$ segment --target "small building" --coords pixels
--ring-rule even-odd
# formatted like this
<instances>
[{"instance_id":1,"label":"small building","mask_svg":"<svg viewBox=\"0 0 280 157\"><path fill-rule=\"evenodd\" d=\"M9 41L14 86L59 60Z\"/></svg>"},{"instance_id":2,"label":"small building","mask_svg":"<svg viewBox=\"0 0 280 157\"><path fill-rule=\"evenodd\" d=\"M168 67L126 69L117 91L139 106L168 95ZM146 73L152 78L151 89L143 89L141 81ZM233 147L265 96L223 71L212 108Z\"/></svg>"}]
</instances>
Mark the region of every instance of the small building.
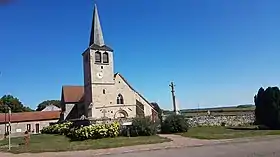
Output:
<instances>
[{"instance_id":1,"label":"small building","mask_svg":"<svg viewBox=\"0 0 280 157\"><path fill-rule=\"evenodd\" d=\"M40 112L42 111L30 112L26 112L12 113L10 118L8 113L0 113L0 136L4 136L6 131L7 133L9 129L9 119L11 123L11 135L14 136L19 136L23 135L25 131L29 131L32 134L39 134L42 129L42 128L50 125L50 123L57 123L60 117L61 112L60 110L58 111L48 111Z\"/></svg>"}]
</instances>

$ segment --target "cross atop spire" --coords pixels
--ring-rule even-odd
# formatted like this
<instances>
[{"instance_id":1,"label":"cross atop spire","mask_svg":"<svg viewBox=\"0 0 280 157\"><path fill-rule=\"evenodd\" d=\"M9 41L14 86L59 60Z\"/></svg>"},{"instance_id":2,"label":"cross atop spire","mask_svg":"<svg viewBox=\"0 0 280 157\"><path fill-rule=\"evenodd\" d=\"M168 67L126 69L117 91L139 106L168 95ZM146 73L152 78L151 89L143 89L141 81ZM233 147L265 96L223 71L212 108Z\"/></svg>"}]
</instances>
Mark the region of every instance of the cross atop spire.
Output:
<instances>
[{"instance_id":1,"label":"cross atop spire","mask_svg":"<svg viewBox=\"0 0 280 157\"><path fill-rule=\"evenodd\" d=\"M105 45L103 37L102 29L101 26L98 13L97 5L95 3L94 8L92 24L90 39L89 46L92 46L94 43L94 45L103 46Z\"/></svg>"}]
</instances>

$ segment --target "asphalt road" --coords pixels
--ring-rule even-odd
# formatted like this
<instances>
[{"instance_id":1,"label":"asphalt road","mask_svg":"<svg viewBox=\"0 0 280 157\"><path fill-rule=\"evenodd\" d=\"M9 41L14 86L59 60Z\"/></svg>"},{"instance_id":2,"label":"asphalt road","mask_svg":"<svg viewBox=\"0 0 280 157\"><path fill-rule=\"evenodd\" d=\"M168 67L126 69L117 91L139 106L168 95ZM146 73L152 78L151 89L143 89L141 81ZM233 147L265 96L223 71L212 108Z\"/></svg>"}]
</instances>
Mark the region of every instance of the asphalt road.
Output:
<instances>
[{"instance_id":1,"label":"asphalt road","mask_svg":"<svg viewBox=\"0 0 280 157\"><path fill-rule=\"evenodd\" d=\"M176 149L175 149L152 151L134 153L130 153L115 155L108 155L105 157L280 157L280 139L276 139L278 140L262 141L257 141L245 143L234 143L223 145L215 145L196 147L192 147Z\"/></svg>"}]
</instances>

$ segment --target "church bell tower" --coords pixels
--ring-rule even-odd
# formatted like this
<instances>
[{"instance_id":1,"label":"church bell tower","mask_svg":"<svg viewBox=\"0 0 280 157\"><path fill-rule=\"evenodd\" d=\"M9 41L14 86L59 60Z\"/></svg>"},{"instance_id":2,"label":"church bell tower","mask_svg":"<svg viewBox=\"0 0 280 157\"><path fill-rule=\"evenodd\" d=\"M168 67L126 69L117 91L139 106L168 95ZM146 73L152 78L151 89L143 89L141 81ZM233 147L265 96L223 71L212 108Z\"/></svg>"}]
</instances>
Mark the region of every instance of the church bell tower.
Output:
<instances>
[{"instance_id":1,"label":"church bell tower","mask_svg":"<svg viewBox=\"0 0 280 157\"><path fill-rule=\"evenodd\" d=\"M94 95L100 93L98 86L103 86L114 85L114 69L113 51L110 47L106 45L104 41L103 34L99 18L97 6L95 3L93 14L93 17L90 37L89 46L83 54L84 82L84 92L85 112L88 117L92 117L92 106L95 104Z\"/></svg>"}]
</instances>

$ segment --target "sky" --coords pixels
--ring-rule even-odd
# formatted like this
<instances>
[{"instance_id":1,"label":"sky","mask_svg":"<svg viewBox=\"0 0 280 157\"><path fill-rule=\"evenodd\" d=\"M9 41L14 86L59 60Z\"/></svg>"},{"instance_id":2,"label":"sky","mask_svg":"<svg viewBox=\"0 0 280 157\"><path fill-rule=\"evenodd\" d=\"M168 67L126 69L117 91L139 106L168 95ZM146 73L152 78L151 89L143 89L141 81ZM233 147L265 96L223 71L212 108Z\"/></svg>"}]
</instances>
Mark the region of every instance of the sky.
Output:
<instances>
[{"instance_id":1,"label":"sky","mask_svg":"<svg viewBox=\"0 0 280 157\"><path fill-rule=\"evenodd\" d=\"M280 78L279 68L280 48L280 18L279 1L265 0L236 0L232 1L216 0L175 0L171 1L165 0L97 0L97 4L104 37L105 43L114 49L114 60L115 72L120 72L137 91L141 93L150 101L158 102L161 107L167 109L172 109L171 93L169 85L172 80L175 84L175 92L179 108L214 107L253 103L253 98L260 87L279 86ZM90 0L14 0L0 7L0 95L11 94L17 97L26 105L35 108L40 102L50 99L60 99L62 85L83 85L82 53L88 47L94 1Z\"/></svg>"}]
</instances>

